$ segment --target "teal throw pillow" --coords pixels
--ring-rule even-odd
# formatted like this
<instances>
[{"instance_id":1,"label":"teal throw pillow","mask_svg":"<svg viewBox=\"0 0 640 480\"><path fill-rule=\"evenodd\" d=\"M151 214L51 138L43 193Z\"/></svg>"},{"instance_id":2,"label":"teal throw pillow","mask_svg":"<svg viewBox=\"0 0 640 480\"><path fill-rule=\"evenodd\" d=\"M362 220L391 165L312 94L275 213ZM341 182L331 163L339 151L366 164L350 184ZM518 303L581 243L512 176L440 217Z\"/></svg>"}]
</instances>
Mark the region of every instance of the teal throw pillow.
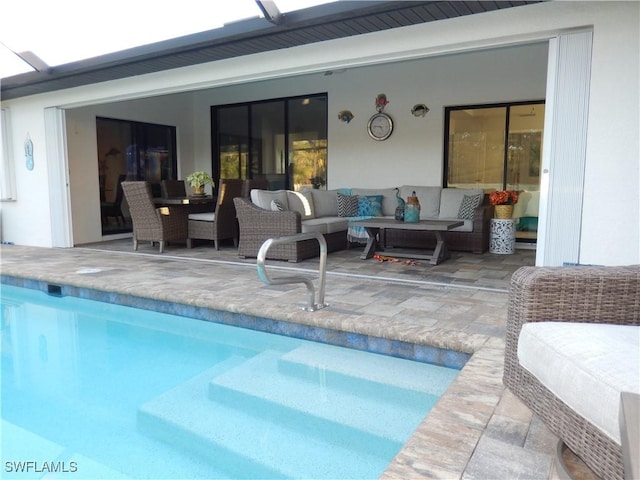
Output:
<instances>
[{"instance_id":1,"label":"teal throw pillow","mask_svg":"<svg viewBox=\"0 0 640 480\"><path fill-rule=\"evenodd\" d=\"M377 217L382 216L382 205L383 195L375 195L371 196L358 196L358 209L357 216L366 216Z\"/></svg>"}]
</instances>

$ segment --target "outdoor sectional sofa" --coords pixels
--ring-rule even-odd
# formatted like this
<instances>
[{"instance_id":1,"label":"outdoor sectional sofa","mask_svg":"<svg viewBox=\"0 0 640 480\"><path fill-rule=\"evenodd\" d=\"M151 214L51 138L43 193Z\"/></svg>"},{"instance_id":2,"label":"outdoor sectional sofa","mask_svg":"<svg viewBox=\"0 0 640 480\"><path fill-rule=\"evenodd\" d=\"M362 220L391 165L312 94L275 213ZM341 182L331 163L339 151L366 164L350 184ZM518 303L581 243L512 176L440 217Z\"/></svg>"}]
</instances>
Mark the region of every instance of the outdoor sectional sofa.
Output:
<instances>
[{"instance_id":1,"label":"outdoor sectional sofa","mask_svg":"<svg viewBox=\"0 0 640 480\"><path fill-rule=\"evenodd\" d=\"M415 192L421 204L420 219L434 219L463 220L464 225L445 233L449 250L483 253L488 249L490 221L493 207L489 205L482 189L458 189L433 186L404 186L397 188L369 189L358 188L331 190L308 189L298 192L283 190L274 191L253 189L249 198L234 198L240 231L238 253L240 257L256 257L261 246L266 239L308 232L321 232L326 240L329 252L347 248L354 242L364 243L363 232L349 227L349 221L355 218L365 218L373 216L394 217L399 197L405 200ZM319 248L316 240L307 240L294 243L274 246L269 250L267 258L296 262L319 255ZM435 238L432 232L411 232L396 230L386 230L385 247L418 248L434 248ZM345 212L345 203L352 204L358 202L358 211ZM466 218L462 218L461 206Z\"/></svg>"}]
</instances>

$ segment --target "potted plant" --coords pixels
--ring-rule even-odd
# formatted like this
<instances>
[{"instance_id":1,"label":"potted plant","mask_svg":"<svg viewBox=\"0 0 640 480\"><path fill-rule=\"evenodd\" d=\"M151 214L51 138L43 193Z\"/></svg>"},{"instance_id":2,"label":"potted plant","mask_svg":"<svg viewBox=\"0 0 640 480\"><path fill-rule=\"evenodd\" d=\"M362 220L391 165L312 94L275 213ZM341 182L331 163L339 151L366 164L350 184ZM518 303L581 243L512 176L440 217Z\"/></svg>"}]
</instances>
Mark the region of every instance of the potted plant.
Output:
<instances>
[{"instance_id":1,"label":"potted plant","mask_svg":"<svg viewBox=\"0 0 640 480\"><path fill-rule=\"evenodd\" d=\"M312 185L314 189L319 189L326 184L325 180L323 176L317 175L318 176L311 177L309 180Z\"/></svg>"},{"instance_id":2,"label":"potted plant","mask_svg":"<svg viewBox=\"0 0 640 480\"><path fill-rule=\"evenodd\" d=\"M186 177L186 180L191 187L193 188L195 195L204 195L204 189L205 185L210 184L213 188L214 184L213 179L209 173L201 171L197 171L190 174Z\"/></svg>"},{"instance_id":3,"label":"potted plant","mask_svg":"<svg viewBox=\"0 0 640 480\"><path fill-rule=\"evenodd\" d=\"M489 199L491 204L494 205L495 211L495 218L511 218L513 211L514 205L518 200L518 196L517 192L509 190L497 190L499 191L494 191L489 194Z\"/></svg>"}]
</instances>

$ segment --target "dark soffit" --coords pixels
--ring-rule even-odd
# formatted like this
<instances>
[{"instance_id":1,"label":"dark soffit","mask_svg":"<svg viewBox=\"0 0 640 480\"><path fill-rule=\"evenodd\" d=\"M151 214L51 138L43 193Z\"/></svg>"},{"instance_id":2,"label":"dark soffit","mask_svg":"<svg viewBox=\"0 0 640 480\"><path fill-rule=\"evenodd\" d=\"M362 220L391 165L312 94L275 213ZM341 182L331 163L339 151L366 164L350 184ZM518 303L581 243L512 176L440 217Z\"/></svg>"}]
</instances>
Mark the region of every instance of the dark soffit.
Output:
<instances>
[{"instance_id":1,"label":"dark soffit","mask_svg":"<svg viewBox=\"0 0 640 480\"><path fill-rule=\"evenodd\" d=\"M275 23L263 18L253 18L226 25L221 28L169 40L50 68L44 72L30 72L1 79L1 99L6 100L41 93L173 69L182 67L319 42L429 22L537 3L545 0L497 1L380 1L344 0L281 15Z\"/></svg>"}]
</instances>

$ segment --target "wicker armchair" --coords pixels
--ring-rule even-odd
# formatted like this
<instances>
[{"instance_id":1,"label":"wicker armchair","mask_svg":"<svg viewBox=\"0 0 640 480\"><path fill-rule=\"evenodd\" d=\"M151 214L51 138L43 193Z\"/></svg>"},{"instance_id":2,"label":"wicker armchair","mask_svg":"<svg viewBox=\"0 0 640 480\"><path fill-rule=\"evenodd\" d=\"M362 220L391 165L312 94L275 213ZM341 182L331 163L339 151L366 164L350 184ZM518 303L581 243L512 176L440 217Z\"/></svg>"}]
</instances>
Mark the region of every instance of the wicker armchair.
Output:
<instances>
[{"instance_id":1,"label":"wicker armchair","mask_svg":"<svg viewBox=\"0 0 640 480\"><path fill-rule=\"evenodd\" d=\"M576 267L522 267L512 275L509 297L504 374L503 383L544 421L550 430L556 435L598 475L607 478L623 478L623 460L621 447L591 423L566 405L518 363L518 341L521 328L527 322L550 321L584 322L636 325L640 325L640 266L602 267L580 266Z\"/></svg>"},{"instance_id":2,"label":"wicker armchair","mask_svg":"<svg viewBox=\"0 0 640 480\"><path fill-rule=\"evenodd\" d=\"M239 238L238 253L240 257L256 257L261 246L267 239L296 234L301 232L301 214L295 211L271 211L263 209L255 205L247 198L234 198L239 226ZM317 240L313 239L298 242L275 246L269 249L267 258L272 259L296 262L319 255L319 246Z\"/></svg>"},{"instance_id":3,"label":"wicker armchair","mask_svg":"<svg viewBox=\"0 0 640 480\"><path fill-rule=\"evenodd\" d=\"M138 246L138 241L145 241L158 242L160 254L164 251L164 247L167 242L186 242L187 234L187 213L185 209L166 207L157 208L153 202L150 182L142 181L124 181L122 185L125 197L129 206L133 224L133 239L134 251Z\"/></svg>"},{"instance_id":4,"label":"wicker armchair","mask_svg":"<svg viewBox=\"0 0 640 480\"><path fill-rule=\"evenodd\" d=\"M189 214L188 225L188 230L187 247L191 249L192 243L192 239L200 239L213 240L215 249L219 250L219 240L232 238L236 247L238 244L238 226L236 216L236 211L233 199L242 195L244 181L237 179L221 179L218 186L218 192L215 212L195 213Z\"/></svg>"}]
</instances>

